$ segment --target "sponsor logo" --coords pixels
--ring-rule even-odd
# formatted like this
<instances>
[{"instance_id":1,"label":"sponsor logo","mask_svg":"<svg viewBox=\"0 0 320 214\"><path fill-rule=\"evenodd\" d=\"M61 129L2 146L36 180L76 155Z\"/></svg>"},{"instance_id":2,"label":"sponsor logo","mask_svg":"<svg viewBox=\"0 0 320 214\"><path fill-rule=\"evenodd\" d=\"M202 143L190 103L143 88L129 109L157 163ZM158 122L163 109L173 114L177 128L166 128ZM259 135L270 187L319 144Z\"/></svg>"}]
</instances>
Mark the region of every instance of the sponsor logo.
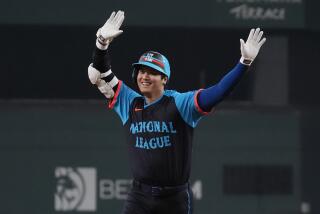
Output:
<instances>
[{"instance_id":1,"label":"sponsor logo","mask_svg":"<svg viewBox=\"0 0 320 214\"><path fill-rule=\"evenodd\" d=\"M134 110L135 112L140 111L144 110L141 108L137 108L137 106Z\"/></svg>"},{"instance_id":2,"label":"sponsor logo","mask_svg":"<svg viewBox=\"0 0 320 214\"><path fill-rule=\"evenodd\" d=\"M97 169L93 167L55 167L55 172L56 186L54 194L54 210L58 212L94 212L98 210L99 201L114 200L125 200L131 187L132 179L109 179L103 178L99 179L97 176ZM196 180L191 184L194 200L201 200L203 197L203 189L201 180Z\"/></svg>"},{"instance_id":3,"label":"sponsor logo","mask_svg":"<svg viewBox=\"0 0 320 214\"><path fill-rule=\"evenodd\" d=\"M96 168L82 167L73 168L71 167L56 167L55 170L56 187L54 195L54 207L56 211L96 211L96 173Z\"/></svg>"}]
</instances>

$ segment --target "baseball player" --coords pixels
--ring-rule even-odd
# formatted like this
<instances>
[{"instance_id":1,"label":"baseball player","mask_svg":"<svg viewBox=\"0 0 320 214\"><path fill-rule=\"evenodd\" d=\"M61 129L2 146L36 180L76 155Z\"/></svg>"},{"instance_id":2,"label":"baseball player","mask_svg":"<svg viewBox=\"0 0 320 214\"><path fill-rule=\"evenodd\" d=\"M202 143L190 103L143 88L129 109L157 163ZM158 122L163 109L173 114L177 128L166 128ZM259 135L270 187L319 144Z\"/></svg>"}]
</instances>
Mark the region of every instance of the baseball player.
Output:
<instances>
[{"instance_id":1,"label":"baseball player","mask_svg":"<svg viewBox=\"0 0 320 214\"><path fill-rule=\"evenodd\" d=\"M127 145L133 178L132 186L124 206L123 214L191 214L193 209L192 194L189 184L191 161L193 131L202 117L212 111L216 105L225 98L240 80L256 57L261 46L265 43L266 39L262 38L263 32L259 28L251 30L246 42L240 39L241 58L234 68L230 71L216 84L208 88L182 93L172 90L166 90L165 87L169 80L171 72L168 59L163 55L155 51L146 51L133 66L132 78L138 88L138 92L133 90L115 76L112 71L109 63L108 48L112 40L124 32L120 29L124 19L124 11L112 12L108 20L97 32L96 46L93 56L93 61L88 68L88 73L91 83L97 86L100 91L109 101L108 106L118 114L127 133Z\"/></svg>"}]
</instances>

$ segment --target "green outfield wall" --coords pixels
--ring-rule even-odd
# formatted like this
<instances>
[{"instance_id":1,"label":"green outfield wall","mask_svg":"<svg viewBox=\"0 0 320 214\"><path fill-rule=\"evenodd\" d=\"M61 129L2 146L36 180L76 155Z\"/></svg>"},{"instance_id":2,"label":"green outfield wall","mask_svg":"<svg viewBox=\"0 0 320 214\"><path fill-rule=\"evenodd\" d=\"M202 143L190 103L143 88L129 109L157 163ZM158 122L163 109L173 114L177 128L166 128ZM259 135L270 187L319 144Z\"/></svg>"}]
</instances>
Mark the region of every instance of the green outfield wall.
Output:
<instances>
[{"instance_id":1,"label":"green outfield wall","mask_svg":"<svg viewBox=\"0 0 320 214\"><path fill-rule=\"evenodd\" d=\"M114 112L108 110L102 101L27 101L0 101L0 164L1 168L0 189L1 213L13 214L74 213L120 213L127 192L131 181L121 121ZM300 170L301 166L300 129L300 114L293 109L253 108L239 106L227 107L221 106L216 112L202 119L195 133L191 186L194 192L195 212L200 214L213 213L228 214L239 212L249 214L296 213L300 210L301 196L301 185Z\"/></svg>"},{"instance_id":2,"label":"green outfield wall","mask_svg":"<svg viewBox=\"0 0 320 214\"><path fill-rule=\"evenodd\" d=\"M0 24L41 24L64 25L101 25L111 11L121 9L126 12L126 17L125 25L132 26L172 26L195 27L224 27L228 28L257 26L284 29L293 28L297 29L308 28L307 24L313 25L314 16L305 15L308 13L313 12L313 8L317 5L316 1L296 0L204 0L193 1L191 0L177 1L162 0L161 2L133 1L127 0L123 1L109 0L105 1L99 0L94 2L81 0L81 1L72 0L66 1L61 0L51 1L32 0L28 1L16 0L2 1L0 4L0 14L1 12Z\"/></svg>"}]
</instances>

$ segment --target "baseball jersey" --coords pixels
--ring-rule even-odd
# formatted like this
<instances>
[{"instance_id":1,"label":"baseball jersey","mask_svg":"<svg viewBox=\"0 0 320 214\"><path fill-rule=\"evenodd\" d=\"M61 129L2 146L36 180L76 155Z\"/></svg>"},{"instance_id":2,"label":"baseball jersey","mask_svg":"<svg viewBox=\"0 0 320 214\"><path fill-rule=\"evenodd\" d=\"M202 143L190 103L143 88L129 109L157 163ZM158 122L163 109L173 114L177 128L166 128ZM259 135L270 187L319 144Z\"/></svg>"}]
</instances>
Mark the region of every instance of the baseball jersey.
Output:
<instances>
[{"instance_id":1,"label":"baseball jersey","mask_svg":"<svg viewBox=\"0 0 320 214\"><path fill-rule=\"evenodd\" d=\"M114 97L109 103L109 107L114 109L121 119L125 129L130 162L133 178L141 182L153 185L171 186L184 184L189 180L191 164L192 143L193 131L196 126L203 115L207 114L207 112L202 111L197 102L197 95L199 91L193 91L182 93L172 90L165 90L162 96L157 100L151 103L146 104L145 98L130 88L120 80L118 87Z\"/></svg>"}]
</instances>

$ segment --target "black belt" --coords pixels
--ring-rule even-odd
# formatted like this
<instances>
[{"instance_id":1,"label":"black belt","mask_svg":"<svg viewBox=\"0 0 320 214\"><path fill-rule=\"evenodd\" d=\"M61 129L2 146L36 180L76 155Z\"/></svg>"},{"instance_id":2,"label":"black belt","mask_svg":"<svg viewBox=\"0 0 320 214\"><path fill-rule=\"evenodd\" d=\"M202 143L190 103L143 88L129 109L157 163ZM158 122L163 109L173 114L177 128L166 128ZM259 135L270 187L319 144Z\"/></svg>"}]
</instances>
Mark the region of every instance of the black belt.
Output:
<instances>
[{"instance_id":1,"label":"black belt","mask_svg":"<svg viewBox=\"0 0 320 214\"><path fill-rule=\"evenodd\" d=\"M133 184L132 182L133 187L138 189L147 194L154 196L161 196L173 194L181 191L184 190L188 189L189 184L188 182L182 185L174 186L157 186L149 185L144 183L138 182L140 181L133 180Z\"/></svg>"}]
</instances>

